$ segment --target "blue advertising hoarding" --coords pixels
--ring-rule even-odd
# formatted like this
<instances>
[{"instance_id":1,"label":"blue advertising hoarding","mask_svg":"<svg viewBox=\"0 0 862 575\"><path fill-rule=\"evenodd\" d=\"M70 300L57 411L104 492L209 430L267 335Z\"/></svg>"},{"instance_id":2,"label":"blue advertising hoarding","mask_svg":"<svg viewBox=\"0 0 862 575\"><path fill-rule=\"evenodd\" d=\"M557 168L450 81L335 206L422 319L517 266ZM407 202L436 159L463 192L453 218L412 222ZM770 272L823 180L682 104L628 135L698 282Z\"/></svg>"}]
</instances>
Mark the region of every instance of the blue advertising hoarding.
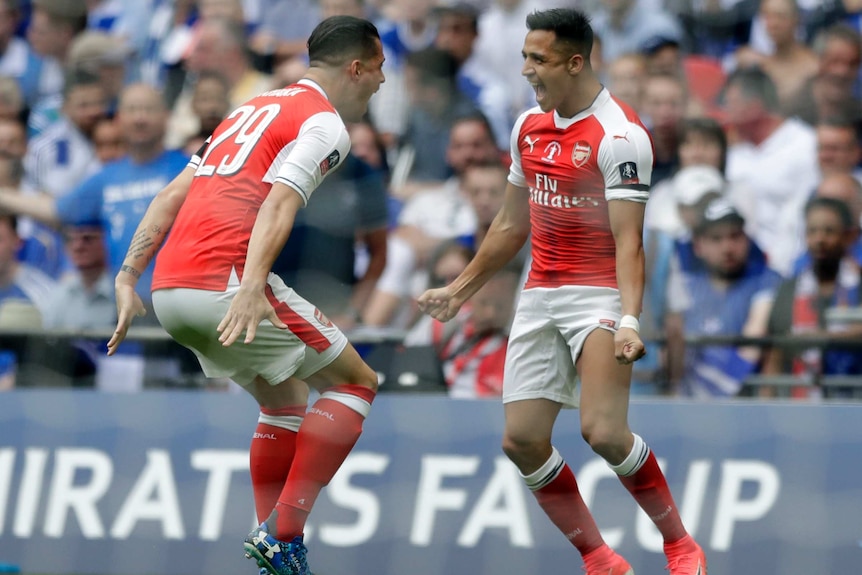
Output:
<instances>
[{"instance_id":1,"label":"blue advertising hoarding","mask_svg":"<svg viewBox=\"0 0 862 575\"><path fill-rule=\"evenodd\" d=\"M151 392L130 395L46 390L0 394L0 562L18 565L23 573L119 575L232 575L258 572L252 562L243 558L241 541L255 523L246 452L256 421L256 407L249 397L225 393ZM497 401L457 401L442 397L378 396L360 442L312 512L307 537L312 568L320 575L567 574L580 571L579 556L547 520L499 448L503 412ZM847 405L823 405L636 401L631 408L631 426L649 442L665 470L686 523L707 551L711 573L804 575L855 572L862 559L861 408ZM576 411L561 413L554 443L569 463L607 541L626 556L639 574L664 572L659 535L606 465L581 440Z\"/></svg>"}]
</instances>

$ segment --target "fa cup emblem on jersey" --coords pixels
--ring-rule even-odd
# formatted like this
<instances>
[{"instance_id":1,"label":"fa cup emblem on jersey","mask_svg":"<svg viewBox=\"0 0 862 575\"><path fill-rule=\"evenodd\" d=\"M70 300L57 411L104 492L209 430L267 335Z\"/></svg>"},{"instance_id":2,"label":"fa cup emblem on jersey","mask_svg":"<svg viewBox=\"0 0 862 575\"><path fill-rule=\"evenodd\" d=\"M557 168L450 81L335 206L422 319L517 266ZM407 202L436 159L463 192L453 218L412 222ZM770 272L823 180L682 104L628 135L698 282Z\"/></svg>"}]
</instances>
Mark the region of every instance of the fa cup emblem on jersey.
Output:
<instances>
[{"instance_id":1,"label":"fa cup emblem on jersey","mask_svg":"<svg viewBox=\"0 0 862 575\"><path fill-rule=\"evenodd\" d=\"M572 162L576 168L580 168L588 162L591 156L592 149L589 143L585 141L579 141L574 144L572 154Z\"/></svg>"},{"instance_id":2,"label":"fa cup emblem on jersey","mask_svg":"<svg viewBox=\"0 0 862 575\"><path fill-rule=\"evenodd\" d=\"M555 163L554 157L561 153L561 145L556 141L552 141L545 147L544 151L544 155L540 160L550 163Z\"/></svg>"}]
</instances>

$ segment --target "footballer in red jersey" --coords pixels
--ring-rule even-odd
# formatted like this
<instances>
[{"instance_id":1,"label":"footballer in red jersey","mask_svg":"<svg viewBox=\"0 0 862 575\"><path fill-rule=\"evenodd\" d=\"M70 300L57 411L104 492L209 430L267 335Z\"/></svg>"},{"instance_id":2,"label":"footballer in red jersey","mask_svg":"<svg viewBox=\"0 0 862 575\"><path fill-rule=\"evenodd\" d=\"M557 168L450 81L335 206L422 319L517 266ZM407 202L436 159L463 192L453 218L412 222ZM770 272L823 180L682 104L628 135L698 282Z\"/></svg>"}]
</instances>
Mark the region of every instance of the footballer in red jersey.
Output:
<instances>
[{"instance_id":1,"label":"footballer in red jersey","mask_svg":"<svg viewBox=\"0 0 862 575\"><path fill-rule=\"evenodd\" d=\"M536 92L537 107L524 113L515 124L511 140L512 161L504 203L473 260L451 285L427 291L418 300L421 309L436 319L447 321L494 273L515 256L530 235L532 260L526 285L519 298L508 345L503 386L505 421L503 448L547 515L582 555L588 575L632 575L630 563L607 546L578 489L574 475L551 441L554 424L562 408L580 406L582 435L596 453L603 457L663 535L670 575L706 575L706 558L701 548L686 531L662 471L646 442L629 429L627 417L632 364L646 353L638 332L644 284L643 220L653 162L651 138L634 112L608 94L589 65L593 34L586 15L574 9L553 9L529 14L523 52L523 74Z\"/></svg>"}]
</instances>

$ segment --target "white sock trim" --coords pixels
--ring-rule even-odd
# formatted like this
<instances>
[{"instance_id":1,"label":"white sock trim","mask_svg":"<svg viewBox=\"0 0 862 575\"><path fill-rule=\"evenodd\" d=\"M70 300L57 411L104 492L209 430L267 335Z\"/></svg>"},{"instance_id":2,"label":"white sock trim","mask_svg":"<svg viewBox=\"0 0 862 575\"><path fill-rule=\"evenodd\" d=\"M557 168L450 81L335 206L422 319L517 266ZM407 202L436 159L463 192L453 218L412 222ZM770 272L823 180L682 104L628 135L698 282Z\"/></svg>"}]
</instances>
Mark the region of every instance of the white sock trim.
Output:
<instances>
[{"instance_id":1,"label":"white sock trim","mask_svg":"<svg viewBox=\"0 0 862 575\"><path fill-rule=\"evenodd\" d=\"M550 458L536 471L528 475L521 475L527 486L532 491L536 491L546 486L556 478L564 467L565 462L558 450L554 446Z\"/></svg>"},{"instance_id":2,"label":"white sock trim","mask_svg":"<svg viewBox=\"0 0 862 575\"><path fill-rule=\"evenodd\" d=\"M260 413L259 415L258 422L296 432L298 431L303 420L303 417L299 416L277 416Z\"/></svg>"},{"instance_id":3,"label":"white sock trim","mask_svg":"<svg viewBox=\"0 0 862 575\"><path fill-rule=\"evenodd\" d=\"M334 391L326 391L321 396L322 400L324 398L338 402L365 417L369 415L371 407L371 404L355 395Z\"/></svg>"},{"instance_id":4,"label":"white sock trim","mask_svg":"<svg viewBox=\"0 0 862 575\"><path fill-rule=\"evenodd\" d=\"M608 464L611 469L618 475L623 476L629 476L634 474L641 468L648 458L650 451L649 447L639 435L633 433L634 441L631 452L620 464L616 465Z\"/></svg>"}]
</instances>

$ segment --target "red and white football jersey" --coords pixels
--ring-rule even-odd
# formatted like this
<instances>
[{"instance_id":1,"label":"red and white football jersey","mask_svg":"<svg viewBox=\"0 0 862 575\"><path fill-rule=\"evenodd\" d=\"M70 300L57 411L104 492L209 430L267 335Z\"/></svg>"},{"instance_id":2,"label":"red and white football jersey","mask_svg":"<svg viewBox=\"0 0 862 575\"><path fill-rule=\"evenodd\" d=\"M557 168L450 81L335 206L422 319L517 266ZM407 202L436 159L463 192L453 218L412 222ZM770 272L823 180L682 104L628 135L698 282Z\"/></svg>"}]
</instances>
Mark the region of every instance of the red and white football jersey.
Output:
<instances>
[{"instance_id":1,"label":"red and white football jersey","mask_svg":"<svg viewBox=\"0 0 862 575\"><path fill-rule=\"evenodd\" d=\"M320 87L311 81L302 80L296 84L257 96L235 110L220 124L200 153L192 158L189 164L196 172L188 194L165 243L158 255L154 272L153 289L184 288L224 291L230 281L238 282L241 277L251 232L259 209L274 182L281 182L294 188L306 202L328 172L336 168L349 152L350 142L346 127Z\"/></svg>"},{"instance_id":2,"label":"red and white football jersey","mask_svg":"<svg viewBox=\"0 0 862 575\"><path fill-rule=\"evenodd\" d=\"M544 113L537 107L522 114L514 126L511 143L512 162L508 179L513 185L528 189L532 237L532 265L525 288L570 285L617 287L614 239L609 224L608 201L619 200L647 202L653 162L653 147L649 134L632 109L613 98L604 88L590 107L571 118L562 118L555 112Z\"/></svg>"}]
</instances>

